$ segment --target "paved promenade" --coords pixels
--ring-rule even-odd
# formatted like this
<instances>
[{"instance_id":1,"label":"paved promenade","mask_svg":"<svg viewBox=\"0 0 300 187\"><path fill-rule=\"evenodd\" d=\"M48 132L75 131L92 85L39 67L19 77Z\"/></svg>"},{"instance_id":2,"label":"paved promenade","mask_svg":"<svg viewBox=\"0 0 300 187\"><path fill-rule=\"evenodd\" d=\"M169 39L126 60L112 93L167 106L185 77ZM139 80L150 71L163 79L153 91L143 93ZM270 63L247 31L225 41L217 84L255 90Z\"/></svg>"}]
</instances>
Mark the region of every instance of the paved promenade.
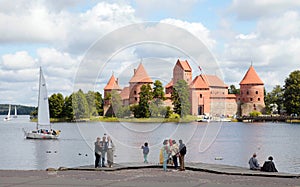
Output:
<instances>
[{"instance_id":1,"label":"paved promenade","mask_svg":"<svg viewBox=\"0 0 300 187\"><path fill-rule=\"evenodd\" d=\"M196 186L207 187L248 187L252 186L257 187L278 187L287 186L300 187L300 180L299 175L295 175L282 173L274 173L268 174L261 172L249 171L245 168L197 163L191 164L192 163L187 164L186 171L181 171L173 170L170 166L168 172L164 172L161 166L154 164L125 163L116 165L112 168L93 168L93 166L85 166L74 168L49 169L48 171L26 171L0 170L0 187L9 186L28 187L30 186L35 187L39 186L43 187L64 186L80 186L84 187L91 186L120 187L138 186L149 187L154 187L158 186L171 187L181 186L188 187Z\"/></svg>"}]
</instances>

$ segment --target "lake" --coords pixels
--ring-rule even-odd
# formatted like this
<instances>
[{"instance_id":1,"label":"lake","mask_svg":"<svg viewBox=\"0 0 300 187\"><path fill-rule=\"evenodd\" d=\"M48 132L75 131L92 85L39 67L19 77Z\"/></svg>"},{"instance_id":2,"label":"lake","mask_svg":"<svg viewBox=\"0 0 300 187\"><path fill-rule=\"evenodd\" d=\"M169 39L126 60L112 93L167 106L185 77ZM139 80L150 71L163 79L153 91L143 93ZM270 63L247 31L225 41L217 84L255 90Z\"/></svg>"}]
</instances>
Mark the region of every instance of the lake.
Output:
<instances>
[{"instance_id":1,"label":"lake","mask_svg":"<svg viewBox=\"0 0 300 187\"><path fill-rule=\"evenodd\" d=\"M30 140L24 139L23 128L29 130L34 129L36 124L29 121L29 116L20 116L7 122L3 120L4 116L0 116L0 130L1 134L0 139L1 154L0 159L0 169L15 169L20 170L43 169L51 167L57 168L61 166L70 167L93 164L94 160L93 143L98 135L101 137L106 133L111 136L116 145L115 160L116 163L128 162L143 162L143 158L141 146L146 140L150 146L149 162L154 163L158 163L159 157L159 150L164 139L169 138L177 140L182 139L187 145L187 149L186 162L199 162L232 165L246 167L248 167L248 161L252 154L256 151L260 165L271 155L274 157L274 161L278 170L282 172L295 173L300 173L300 125L283 123L244 123L220 122L200 123L196 122L192 123L134 123L112 122L108 123L100 122L78 123L57 123L53 124L53 129L59 129L63 132L58 140Z\"/></svg>"}]
</instances>

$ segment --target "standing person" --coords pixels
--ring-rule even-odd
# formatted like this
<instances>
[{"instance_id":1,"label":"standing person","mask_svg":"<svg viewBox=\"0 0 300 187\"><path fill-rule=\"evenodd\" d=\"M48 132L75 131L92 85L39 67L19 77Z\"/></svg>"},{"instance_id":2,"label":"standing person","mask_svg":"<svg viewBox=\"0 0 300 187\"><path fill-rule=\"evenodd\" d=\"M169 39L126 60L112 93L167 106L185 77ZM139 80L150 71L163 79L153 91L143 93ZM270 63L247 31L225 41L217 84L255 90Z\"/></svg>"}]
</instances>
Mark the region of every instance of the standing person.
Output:
<instances>
[{"instance_id":1,"label":"standing person","mask_svg":"<svg viewBox=\"0 0 300 187\"><path fill-rule=\"evenodd\" d=\"M107 150L107 145L106 136L103 136L102 141L100 141L101 151L101 158L102 156L101 163L101 167L106 167L105 164L105 157Z\"/></svg>"},{"instance_id":2,"label":"standing person","mask_svg":"<svg viewBox=\"0 0 300 187\"><path fill-rule=\"evenodd\" d=\"M175 140L172 140L172 145L170 149L171 149L171 153L173 161L174 167L176 169L178 169L178 160L177 158L179 153L179 149L178 145Z\"/></svg>"},{"instance_id":3,"label":"standing person","mask_svg":"<svg viewBox=\"0 0 300 187\"><path fill-rule=\"evenodd\" d=\"M148 163L147 157L149 152L149 149L148 144L146 141L143 146L140 148L143 149L144 161L144 163Z\"/></svg>"},{"instance_id":4,"label":"standing person","mask_svg":"<svg viewBox=\"0 0 300 187\"><path fill-rule=\"evenodd\" d=\"M184 171L185 170L184 159L186 152L186 147L182 140L179 140L179 157L180 167L180 171Z\"/></svg>"},{"instance_id":5,"label":"standing person","mask_svg":"<svg viewBox=\"0 0 300 187\"><path fill-rule=\"evenodd\" d=\"M108 167L112 167L113 163L113 159L114 155L115 146L113 142L109 136L107 138L107 159Z\"/></svg>"},{"instance_id":6,"label":"standing person","mask_svg":"<svg viewBox=\"0 0 300 187\"><path fill-rule=\"evenodd\" d=\"M101 150L100 139L101 141L100 137L97 137L95 144L94 142L95 147L94 152L95 150L95 168L98 168L99 167L99 163L101 158Z\"/></svg>"},{"instance_id":7,"label":"standing person","mask_svg":"<svg viewBox=\"0 0 300 187\"><path fill-rule=\"evenodd\" d=\"M261 171L270 172L278 172L278 170L277 170L273 161L273 157L271 156L269 156L268 159L268 161L265 161L262 167L261 166Z\"/></svg>"},{"instance_id":8,"label":"standing person","mask_svg":"<svg viewBox=\"0 0 300 187\"><path fill-rule=\"evenodd\" d=\"M251 158L250 157L248 164L249 162L250 170L260 170L260 168L257 160L256 157L257 156L255 152Z\"/></svg>"},{"instance_id":9,"label":"standing person","mask_svg":"<svg viewBox=\"0 0 300 187\"><path fill-rule=\"evenodd\" d=\"M167 163L170 153L170 148L168 144L168 140L164 140L162 149L163 157L163 167L164 171L167 171Z\"/></svg>"}]
</instances>

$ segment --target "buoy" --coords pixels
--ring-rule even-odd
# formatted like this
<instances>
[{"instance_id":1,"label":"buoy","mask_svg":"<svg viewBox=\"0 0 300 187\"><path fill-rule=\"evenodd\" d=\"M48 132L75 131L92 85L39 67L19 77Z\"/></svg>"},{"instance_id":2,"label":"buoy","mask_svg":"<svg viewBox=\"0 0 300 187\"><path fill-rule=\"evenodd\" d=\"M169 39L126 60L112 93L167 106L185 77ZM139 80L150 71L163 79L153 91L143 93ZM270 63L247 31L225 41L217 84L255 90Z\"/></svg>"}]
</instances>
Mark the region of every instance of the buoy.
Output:
<instances>
[{"instance_id":1,"label":"buoy","mask_svg":"<svg viewBox=\"0 0 300 187\"><path fill-rule=\"evenodd\" d=\"M88 154L85 154L85 156L88 156Z\"/></svg>"},{"instance_id":2,"label":"buoy","mask_svg":"<svg viewBox=\"0 0 300 187\"><path fill-rule=\"evenodd\" d=\"M78 153L78 155L81 155L81 153Z\"/></svg>"}]
</instances>

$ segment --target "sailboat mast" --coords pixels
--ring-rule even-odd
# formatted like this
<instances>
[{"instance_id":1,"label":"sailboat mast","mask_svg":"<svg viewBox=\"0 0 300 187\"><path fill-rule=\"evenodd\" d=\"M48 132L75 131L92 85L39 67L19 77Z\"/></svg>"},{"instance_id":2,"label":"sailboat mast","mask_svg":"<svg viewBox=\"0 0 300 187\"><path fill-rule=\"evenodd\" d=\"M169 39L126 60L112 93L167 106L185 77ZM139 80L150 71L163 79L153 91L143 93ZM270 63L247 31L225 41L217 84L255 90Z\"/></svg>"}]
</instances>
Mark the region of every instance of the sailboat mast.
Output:
<instances>
[{"instance_id":1,"label":"sailboat mast","mask_svg":"<svg viewBox=\"0 0 300 187\"><path fill-rule=\"evenodd\" d=\"M42 73L42 69L40 65L39 83L38 85L39 85L38 100L38 118L39 120L40 110L40 101L41 89L40 84L41 86ZM38 130L39 121L37 121L36 129Z\"/></svg>"}]
</instances>

